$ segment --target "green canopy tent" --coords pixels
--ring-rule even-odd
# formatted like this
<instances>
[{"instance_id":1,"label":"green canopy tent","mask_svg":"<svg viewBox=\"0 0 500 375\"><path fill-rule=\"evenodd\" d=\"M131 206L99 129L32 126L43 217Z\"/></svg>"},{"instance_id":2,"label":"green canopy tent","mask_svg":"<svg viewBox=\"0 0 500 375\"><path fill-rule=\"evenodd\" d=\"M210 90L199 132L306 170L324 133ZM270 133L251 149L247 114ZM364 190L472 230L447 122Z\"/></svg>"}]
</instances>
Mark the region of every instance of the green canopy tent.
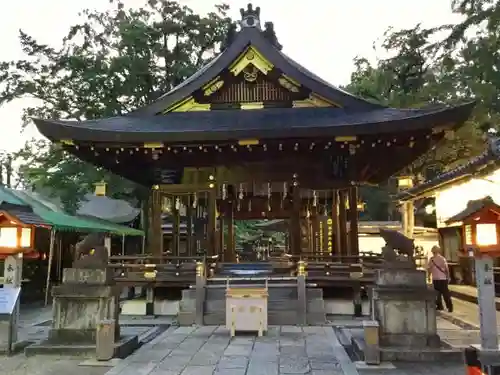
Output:
<instances>
[{"instance_id":1,"label":"green canopy tent","mask_svg":"<svg viewBox=\"0 0 500 375\"><path fill-rule=\"evenodd\" d=\"M111 235L128 236L140 236L144 237L144 231L118 224L95 217L76 215L71 215L65 212L57 205L34 192L15 190L0 186L0 204L5 203L19 206L30 207L32 211L42 219L47 225L51 227L48 264L45 297L45 305L47 305L48 299L48 293L50 286L50 276L54 257L55 239L56 232L72 232L93 233L97 232Z\"/></svg>"}]
</instances>

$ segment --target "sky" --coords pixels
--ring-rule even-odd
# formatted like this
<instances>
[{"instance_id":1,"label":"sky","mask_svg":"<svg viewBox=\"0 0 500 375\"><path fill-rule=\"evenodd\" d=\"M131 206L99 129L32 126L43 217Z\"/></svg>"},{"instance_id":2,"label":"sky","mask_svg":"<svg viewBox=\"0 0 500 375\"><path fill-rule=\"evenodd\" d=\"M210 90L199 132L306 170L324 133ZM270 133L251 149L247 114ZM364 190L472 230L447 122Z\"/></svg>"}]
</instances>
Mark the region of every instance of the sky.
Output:
<instances>
[{"instance_id":1,"label":"sky","mask_svg":"<svg viewBox=\"0 0 500 375\"><path fill-rule=\"evenodd\" d=\"M392 27L396 29L411 28L420 22L425 28L458 21L457 17L450 12L450 0L368 0L309 0L305 1L281 0L265 1L253 0L254 6L260 6L262 22L273 21L280 43L284 46L283 52L330 83L340 85L348 83L353 69L353 59L357 56L367 57L371 61L384 56L373 48L374 42L380 40L387 28ZM39 41L57 47L69 28L79 20L78 13L84 8L103 10L110 6L108 0L86 0L82 2L67 0L14 0L4 2L0 16L0 34L2 38L0 53L0 61L19 59L23 57L18 40L18 30L21 29L34 37ZM21 147L28 138L40 137L34 125L30 125L21 133L21 110L34 102L27 99L22 99L0 107L0 122L3 128L0 138L0 151L15 151ZM211 10L214 5L222 1L202 0L180 0L181 3L203 13ZM231 7L231 15L235 20L240 18L239 9L246 6L249 0L225 0ZM147 0L123 0L127 7L138 7Z\"/></svg>"}]
</instances>

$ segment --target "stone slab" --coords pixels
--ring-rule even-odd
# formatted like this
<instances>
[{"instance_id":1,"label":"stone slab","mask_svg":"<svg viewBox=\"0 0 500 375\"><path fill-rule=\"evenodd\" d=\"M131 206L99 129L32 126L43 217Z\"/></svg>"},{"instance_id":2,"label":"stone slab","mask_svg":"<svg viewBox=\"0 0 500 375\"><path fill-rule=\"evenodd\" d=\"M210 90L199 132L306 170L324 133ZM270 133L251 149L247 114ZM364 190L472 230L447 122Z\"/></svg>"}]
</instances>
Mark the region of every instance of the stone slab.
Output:
<instances>
[{"instance_id":1,"label":"stone slab","mask_svg":"<svg viewBox=\"0 0 500 375\"><path fill-rule=\"evenodd\" d=\"M68 344L56 344L52 343L47 340L43 340L26 347L24 350L25 356L31 356L39 354L47 354L68 355L72 356L77 355L82 357L93 358L96 352L96 345L88 344L74 345ZM139 346L139 342L137 334L132 336L128 336L122 337L119 341L115 343L114 353L114 357L125 358L135 351Z\"/></svg>"},{"instance_id":2,"label":"stone slab","mask_svg":"<svg viewBox=\"0 0 500 375\"><path fill-rule=\"evenodd\" d=\"M341 375L358 375L356 368L337 339L332 327L326 326L300 327L291 325L277 326L269 326L268 334L260 338L255 335L241 335L231 338L228 331L224 326L210 327L171 327L156 339L154 345L146 344L112 370L108 371L107 375L130 375L140 362L145 365L155 364L147 375L290 375L294 374ZM130 368L125 365L132 364Z\"/></svg>"},{"instance_id":3,"label":"stone slab","mask_svg":"<svg viewBox=\"0 0 500 375\"><path fill-rule=\"evenodd\" d=\"M97 367L114 367L118 365L122 359L118 358L114 358L110 360L106 361L99 361L93 358L90 358L78 364L78 366Z\"/></svg>"}]
</instances>

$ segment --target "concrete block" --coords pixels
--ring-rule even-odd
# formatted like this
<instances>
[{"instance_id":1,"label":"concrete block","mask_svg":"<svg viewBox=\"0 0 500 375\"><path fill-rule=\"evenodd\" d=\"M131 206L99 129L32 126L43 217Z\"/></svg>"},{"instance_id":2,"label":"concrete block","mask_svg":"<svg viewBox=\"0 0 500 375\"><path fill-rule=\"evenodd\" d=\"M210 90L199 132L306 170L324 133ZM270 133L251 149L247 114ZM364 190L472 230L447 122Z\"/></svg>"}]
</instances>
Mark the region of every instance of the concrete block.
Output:
<instances>
[{"instance_id":1,"label":"concrete block","mask_svg":"<svg viewBox=\"0 0 500 375\"><path fill-rule=\"evenodd\" d=\"M376 365L380 364L381 360L380 356L379 339L379 323L376 321L363 321L364 339L365 344L364 353L364 359L366 364L372 365Z\"/></svg>"},{"instance_id":2,"label":"concrete block","mask_svg":"<svg viewBox=\"0 0 500 375\"><path fill-rule=\"evenodd\" d=\"M318 299L314 300L308 301L307 306L307 311L310 312L323 312L324 314L325 308L324 300L322 299Z\"/></svg>"},{"instance_id":3,"label":"concrete block","mask_svg":"<svg viewBox=\"0 0 500 375\"><path fill-rule=\"evenodd\" d=\"M307 288L307 298L310 299L323 299L323 290L319 288Z\"/></svg>"},{"instance_id":4,"label":"concrete block","mask_svg":"<svg viewBox=\"0 0 500 375\"><path fill-rule=\"evenodd\" d=\"M307 324L310 325L321 325L326 323L326 315L323 311L323 313L307 313Z\"/></svg>"},{"instance_id":5,"label":"concrete block","mask_svg":"<svg viewBox=\"0 0 500 375\"><path fill-rule=\"evenodd\" d=\"M195 324L195 320L196 316L195 312L180 312L177 316L177 321L180 326L190 326L194 324Z\"/></svg>"},{"instance_id":6,"label":"concrete block","mask_svg":"<svg viewBox=\"0 0 500 375\"><path fill-rule=\"evenodd\" d=\"M9 333L10 329L10 324L8 320L0 320L0 347L6 349L8 345ZM17 327L13 330L12 341L12 342L16 342L17 340Z\"/></svg>"},{"instance_id":7,"label":"concrete block","mask_svg":"<svg viewBox=\"0 0 500 375\"><path fill-rule=\"evenodd\" d=\"M96 338L96 359L99 361L108 361L112 359L114 354L115 345L115 341L116 331L115 332L116 322L113 320L104 320L99 323L97 327Z\"/></svg>"},{"instance_id":8,"label":"concrete block","mask_svg":"<svg viewBox=\"0 0 500 375\"><path fill-rule=\"evenodd\" d=\"M162 300L155 300L154 303L154 315L163 316L177 316L180 310L180 301Z\"/></svg>"},{"instance_id":9,"label":"concrete block","mask_svg":"<svg viewBox=\"0 0 500 375\"><path fill-rule=\"evenodd\" d=\"M121 313L123 315L127 315L146 316L146 300L130 300L122 302Z\"/></svg>"},{"instance_id":10,"label":"concrete block","mask_svg":"<svg viewBox=\"0 0 500 375\"><path fill-rule=\"evenodd\" d=\"M196 297L196 290L194 289L183 289L181 293L181 300L192 299L194 300Z\"/></svg>"}]
</instances>

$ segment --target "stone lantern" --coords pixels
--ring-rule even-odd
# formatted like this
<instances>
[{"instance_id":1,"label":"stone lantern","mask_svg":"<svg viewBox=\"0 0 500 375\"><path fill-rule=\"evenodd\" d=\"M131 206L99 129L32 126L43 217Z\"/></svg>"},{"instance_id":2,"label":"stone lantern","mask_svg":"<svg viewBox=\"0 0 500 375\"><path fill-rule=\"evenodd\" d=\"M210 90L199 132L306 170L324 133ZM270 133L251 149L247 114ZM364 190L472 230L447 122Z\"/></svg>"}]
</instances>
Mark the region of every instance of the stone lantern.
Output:
<instances>
[{"instance_id":1,"label":"stone lantern","mask_svg":"<svg viewBox=\"0 0 500 375\"><path fill-rule=\"evenodd\" d=\"M465 209L447 220L447 224L462 222L463 240L464 245L463 250L470 256L478 256L482 255L499 256L500 254L499 232L500 228L500 207L489 196L482 199L469 201Z\"/></svg>"},{"instance_id":2,"label":"stone lantern","mask_svg":"<svg viewBox=\"0 0 500 375\"><path fill-rule=\"evenodd\" d=\"M463 251L469 256L474 258L479 310L481 344L470 349L481 359L481 365L488 369L486 373L497 373L500 361L500 356L498 336L495 298L494 265L494 258L500 256L499 233L500 206L495 203L491 197L487 196L481 199L469 201L465 209L447 220L446 224L461 223L463 232Z\"/></svg>"}]
</instances>

